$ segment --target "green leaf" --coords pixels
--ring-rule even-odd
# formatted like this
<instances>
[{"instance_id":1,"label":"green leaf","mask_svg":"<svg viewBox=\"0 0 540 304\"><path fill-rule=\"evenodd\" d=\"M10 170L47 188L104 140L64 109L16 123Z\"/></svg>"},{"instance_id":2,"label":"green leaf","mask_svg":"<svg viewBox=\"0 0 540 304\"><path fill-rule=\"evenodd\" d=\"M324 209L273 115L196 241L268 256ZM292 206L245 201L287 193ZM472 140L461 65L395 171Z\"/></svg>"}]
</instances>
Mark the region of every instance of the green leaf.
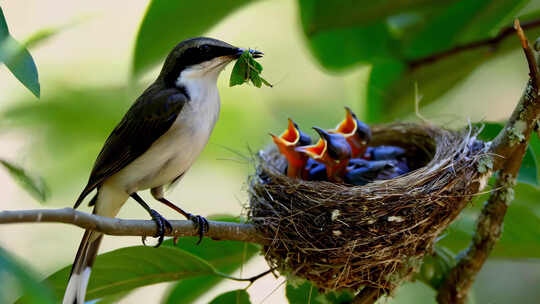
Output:
<instances>
[{"instance_id":1,"label":"green leaf","mask_svg":"<svg viewBox=\"0 0 540 304\"><path fill-rule=\"evenodd\" d=\"M436 291L441 286L450 270L451 270L456 263L455 256L450 250L437 244L434 247L434 255L429 255L424 257L420 271L415 277L430 286Z\"/></svg>"},{"instance_id":2,"label":"green leaf","mask_svg":"<svg viewBox=\"0 0 540 304\"><path fill-rule=\"evenodd\" d=\"M30 272L27 268L18 262L9 254L4 249L0 248L0 283L0 303L12 303L17 295L22 294L27 294L27 297L21 303L27 304L34 303L40 303L51 304L59 302L54 296L53 292L37 280L35 274Z\"/></svg>"},{"instance_id":3,"label":"green leaf","mask_svg":"<svg viewBox=\"0 0 540 304\"><path fill-rule=\"evenodd\" d=\"M405 70L405 66L400 60L392 60L386 62L377 64L373 66L369 77L367 89L367 98L368 102L366 104L367 109L365 119L368 122L378 122L382 121L386 111L389 111L383 105L385 102L384 98L387 93L384 91L393 83L399 80ZM409 101L412 105L413 100Z\"/></svg>"},{"instance_id":4,"label":"green leaf","mask_svg":"<svg viewBox=\"0 0 540 304\"><path fill-rule=\"evenodd\" d=\"M290 304L342 304L351 303L354 297L353 293L348 291L332 292L325 294L320 293L317 287L308 281L304 281L297 286L291 284L289 279L286 288L286 296Z\"/></svg>"},{"instance_id":5,"label":"green leaf","mask_svg":"<svg viewBox=\"0 0 540 304\"><path fill-rule=\"evenodd\" d=\"M0 9L0 63L4 63L17 79L37 97L39 98L40 94L40 86L38 78L38 74L36 66L30 54L26 48L9 35L9 32L5 18L1 6Z\"/></svg>"},{"instance_id":6,"label":"green leaf","mask_svg":"<svg viewBox=\"0 0 540 304\"><path fill-rule=\"evenodd\" d=\"M504 0L494 0L490 1L480 0L470 0L468 1L457 1L447 7L447 8L431 18L418 33L414 33L410 42L405 47L404 52L407 58L418 58L430 55L450 48L457 45L491 37L496 35L502 27L511 25L512 19L516 17L518 12L529 0L510 1Z\"/></svg>"},{"instance_id":7,"label":"green leaf","mask_svg":"<svg viewBox=\"0 0 540 304\"><path fill-rule=\"evenodd\" d=\"M201 35L224 18L239 8L250 2L249 0L232 0L228 1L210 0L202 2L198 1L180 0L152 0L149 5L140 27L136 38L132 70L132 74L136 77L152 67L165 57L176 44L183 40Z\"/></svg>"},{"instance_id":8,"label":"green leaf","mask_svg":"<svg viewBox=\"0 0 540 304\"><path fill-rule=\"evenodd\" d=\"M148 285L205 275L215 274L215 269L205 261L189 253L177 248L165 246L154 248L142 246L134 246L115 250L98 256L93 267L87 291L86 299L90 300L124 292L140 287ZM68 266L50 276L45 280L53 287L58 298L62 296L68 281L71 266Z\"/></svg>"},{"instance_id":9,"label":"green leaf","mask_svg":"<svg viewBox=\"0 0 540 304\"><path fill-rule=\"evenodd\" d=\"M212 265L218 271L226 274L230 274L237 270L241 265L245 263L258 252L260 251L260 246L253 244L234 241L208 241L204 242L200 245L196 245L198 237L184 237L179 240L178 247L190 253L203 259ZM212 276L201 276L196 278L182 280L173 286L165 297L163 303L183 303L185 304L192 303L200 296L224 279L222 277ZM217 221L238 222L237 218L230 216L213 216L208 218ZM162 244L165 246L174 246L171 240L167 240Z\"/></svg>"},{"instance_id":10,"label":"green leaf","mask_svg":"<svg viewBox=\"0 0 540 304\"><path fill-rule=\"evenodd\" d=\"M241 85L246 82L251 81L253 85L260 89L263 83L267 86L272 87L272 85L267 81L263 79L260 75L263 69L262 65L254 59L252 54L249 50L245 50L240 56L237 60L233 68L231 75L229 84L231 87L237 85Z\"/></svg>"},{"instance_id":11,"label":"green leaf","mask_svg":"<svg viewBox=\"0 0 540 304\"><path fill-rule=\"evenodd\" d=\"M400 57L400 46L397 31L406 25L401 22L390 22L390 17L411 13L416 13L427 8L434 9L442 4L447 5L448 1L415 0L398 1L394 0L372 1L357 1L351 0L337 1L311 0L299 0L300 14L303 30L308 39L309 46L316 59L328 70L342 70L361 63L372 63L380 61L385 61ZM425 16L420 16L416 18L399 18L410 20L406 24L412 20L421 21Z\"/></svg>"},{"instance_id":12,"label":"green leaf","mask_svg":"<svg viewBox=\"0 0 540 304\"><path fill-rule=\"evenodd\" d=\"M224 293L213 299L209 304L251 304L250 297L249 299L249 294L243 289L237 289L239 290L235 290L228 292Z\"/></svg>"},{"instance_id":13,"label":"green leaf","mask_svg":"<svg viewBox=\"0 0 540 304\"><path fill-rule=\"evenodd\" d=\"M537 152L534 151L532 145L529 145L523 159L521 167L519 173L518 177L518 181L532 184L533 185L540 186L538 175ZM479 134L478 138L485 141L490 141L494 139L504 127L504 123L490 122L486 122L484 123L474 124L478 127L483 126L482 132ZM531 141L535 141L534 134L531 137Z\"/></svg>"},{"instance_id":14,"label":"green leaf","mask_svg":"<svg viewBox=\"0 0 540 304\"><path fill-rule=\"evenodd\" d=\"M33 175L29 173L23 168L11 163L6 160L0 159L0 163L19 184L30 194L40 202L45 202L48 198L50 193L48 188L45 182L41 177Z\"/></svg>"}]
</instances>

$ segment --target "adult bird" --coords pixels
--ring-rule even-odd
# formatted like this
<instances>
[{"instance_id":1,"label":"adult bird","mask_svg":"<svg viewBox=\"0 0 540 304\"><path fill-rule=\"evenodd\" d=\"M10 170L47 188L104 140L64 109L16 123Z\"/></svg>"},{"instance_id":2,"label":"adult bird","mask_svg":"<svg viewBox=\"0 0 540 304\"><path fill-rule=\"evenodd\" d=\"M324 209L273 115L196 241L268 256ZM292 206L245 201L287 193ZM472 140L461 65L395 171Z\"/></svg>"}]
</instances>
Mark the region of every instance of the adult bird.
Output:
<instances>
[{"instance_id":1,"label":"adult bird","mask_svg":"<svg viewBox=\"0 0 540 304\"><path fill-rule=\"evenodd\" d=\"M74 208L78 207L93 190L98 190L89 205L94 206L93 214L114 218L130 196L145 209L156 223L157 227L158 247L161 243L166 229L171 229L170 223L148 205L136 192L150 188L154 198L177 211L196 224L201 239L209 224L202 216L194 216L178 207L164 197L164 187L171 185L180 180L192 165L205 146L219 116L220 100L216 83L219 75L226 65L240 56L245 50L216 39L200 37L183 41L174 47L167 57L158 77L142 94L130 108L109 136L98 156L90 175L88 183L76 201ZM91 269L103 235L90 229L85 231L73 264L70 277L63 300L64 304L83 303ZM262 56L261 52L251 50L253 57L257 58Z\"/></svg>"},{"instance_id":2,"label":"adult bird","mask_svg":"<svg viewBox=\"0 0 540 304\"><path fill-rule=\"evenodd\" d=\"M328 131L331 133L337 133L342 135L345 137L351 148L351 157L355 158L363 156L367 148L367 145L371 139L372 135L370 127L365 123L359 120L355 114L349 107L345 107L346 115L344 119L337 125L335 129Z\"/></svg>"},{"instance_id":3,"label":"adult bird","mask_svg":"<svg viewBox=\"0 0 540 304\"><path fill-rule=\"evenodd\" d=\"M284 155L287 160L287 176L293 178L305 178L307 173L305 167L309 157L303 153L296 151L295 148L301 146L305 146L311 144L311 138L300 130L297 124L290 118L288 120L288 128L279 136L269 133L281 154Z\"/></svg>"}]
</instances>

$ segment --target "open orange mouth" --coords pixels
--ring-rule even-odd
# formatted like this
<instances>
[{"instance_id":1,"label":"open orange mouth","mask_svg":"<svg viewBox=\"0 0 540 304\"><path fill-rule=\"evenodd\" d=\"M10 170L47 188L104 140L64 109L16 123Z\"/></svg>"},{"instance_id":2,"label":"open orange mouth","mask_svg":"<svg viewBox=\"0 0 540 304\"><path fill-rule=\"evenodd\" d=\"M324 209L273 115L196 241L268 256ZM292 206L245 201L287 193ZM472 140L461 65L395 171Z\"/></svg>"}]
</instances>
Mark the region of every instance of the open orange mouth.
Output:
<instances>
[{"instance_id":1,"label":"open orange mouth","mask_svg":"<svg viewBox=\"0 0 540 304\"><path fill-rule=\"evenodd\" d=\"M327 144L325 140L319 139L317 143L315 145L300 147L297 148L298 151L304 152L308 154L311 158L315 159L319 159L323 157L325 153L327 148Z\"/></svg>"},{"instance_id":2,"label":"open orange mouth","mask_svg":"<svg viewBox=\"0 0 540 304\"><path fill-rule=\"evenodd\" d=\"M354 135L357 129L357 125L356 121L353 116L352 112L350 108L346 107L346 117L343 121L339 123L335 130L336 133L340 133L347 137Z\"/></svg>"},{"instance_id":3,"label":"open orange mouth","mask_svg":"<svg viewBox=\"0 0 540 304\"><path fill-rule=\"evenodd\" d=\"M288 127L280 136L280 138L284 141L286 145L295 145L299 142L300 136L299 132L296 128L293 121L289 118L288 121Z\"/></svg>"}]
</instances>

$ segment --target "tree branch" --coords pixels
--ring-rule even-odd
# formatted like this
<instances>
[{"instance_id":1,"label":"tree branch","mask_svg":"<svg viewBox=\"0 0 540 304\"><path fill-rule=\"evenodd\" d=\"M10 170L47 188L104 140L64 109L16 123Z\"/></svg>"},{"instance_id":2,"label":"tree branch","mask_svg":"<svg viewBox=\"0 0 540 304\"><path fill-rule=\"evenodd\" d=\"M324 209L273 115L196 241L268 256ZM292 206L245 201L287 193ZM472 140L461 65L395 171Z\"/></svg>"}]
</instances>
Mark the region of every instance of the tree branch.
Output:
<instances>
[{"instance_id":1,"label":"tree branch","mask_svg":"<svg viewBox=\"0 0 540 304\"><path fill-rule=\"evenodd\" d=\"M484 207L478 219L476 230L471 243L467 249L460 254L460 258L456 266L451 270L443 284L439 289L437 299L439 303L452 303L458 304L465 303L470 289L476 277L501 235L503 222L508 206L513 199L513 189L531 134L534 130L540 117L540 103L538 92L540 76L536 58L517 20L515 20L515 28L520 39L529 67L530 78L523 94L511 117L504 128L492 143L491 152L494 156L493 165L494 170L500 169L493 192Z\"/></svg>"},{"instance_id":2,"label":"tree branch","mask_svg":"<svg viewBox=\"0 0 540 304\"><path fill-rule=\"evenodd\" d=\"M0 212L0 224L15 223L53 223L51 222L71 224L85 229L89 229L110 235L125 236L153 236L156 232L156 225L153 221L147 220L126 220L115 218L110 218L86 213L69 208L61 209L46 209L11 211L4 211ZM215 240L230 240L248 242L262 244L268 244L270 240L265 239L258 233L253 225L249 224L209 221L210 230L205 235ZM170 220L174 231L166 233L167 236L197 236L198 234L191 221L181 220Z\"/></svg>"}]
</instances>

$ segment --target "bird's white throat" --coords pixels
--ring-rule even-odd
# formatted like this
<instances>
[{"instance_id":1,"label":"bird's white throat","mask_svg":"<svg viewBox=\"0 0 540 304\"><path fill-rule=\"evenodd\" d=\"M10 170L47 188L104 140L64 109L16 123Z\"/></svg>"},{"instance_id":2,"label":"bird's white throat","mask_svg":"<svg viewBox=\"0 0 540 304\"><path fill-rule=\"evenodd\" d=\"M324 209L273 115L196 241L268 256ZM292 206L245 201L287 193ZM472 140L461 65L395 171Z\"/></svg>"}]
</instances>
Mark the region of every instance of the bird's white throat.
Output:
<instances>
[{"instance_id":1,"label":"bird's white throat","mask_svg":"<svg viewBox=\"0 0 540 304\"><path fill-rule=\"evenodd\" d=\"M218 57L213 59L187 68L182 71L177 78L175 84L176 86L185 88L191 101L195 101L208 96L209 91L216 89L217 83L217 79L220 73L231 60L230 58L224 57Z\"/></svg>"}]
</instances>

